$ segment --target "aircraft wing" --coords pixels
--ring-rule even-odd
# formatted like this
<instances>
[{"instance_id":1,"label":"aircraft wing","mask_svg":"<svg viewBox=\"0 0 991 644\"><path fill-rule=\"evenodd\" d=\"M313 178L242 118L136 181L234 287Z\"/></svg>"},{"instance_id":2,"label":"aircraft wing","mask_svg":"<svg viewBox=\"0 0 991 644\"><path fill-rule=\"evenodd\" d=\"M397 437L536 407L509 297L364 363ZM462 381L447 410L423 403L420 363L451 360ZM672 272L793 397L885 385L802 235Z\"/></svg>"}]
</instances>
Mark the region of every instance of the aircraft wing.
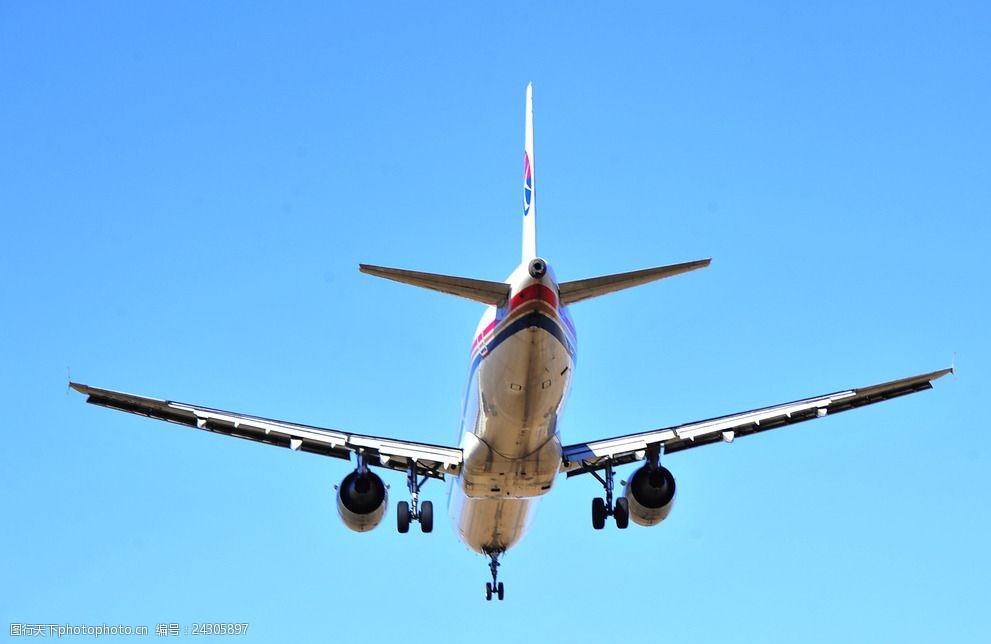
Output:
<instances>
[{"instance_id":1,"label":"aircraft wing","mask_svg":"<svg viewBox=\"0 0 991 644\"><path fill-rule=\"evenodd\" d=\"M176 402L156 399L92 387L70 382L71 387L86 396L89 403L221 434L301 451L349 460L352 453L365 455L370 465L406 472L411 462L415 461L418 474L443 479L445 474L458 474L462 463L462 449L348 433L341 431L263 418Z\"/></svg>"},{"instance_id":2,"label":"aircraft wing","mask_svg":"<svg viewBox=\"0 0 991 644\"><path fill-rule=\"evenodd\" d=\"M661 453L667 454L720 441L731 442L736 438L826 416L905 395L931 389L933 381L952 372L952 368L862 388L848 390L726 416L602 440L580 443L564 447L562 469L570 477L604 468L609 461L614 466L645 459L648 448L660 447Z\"/></svg>"}]
</instances>

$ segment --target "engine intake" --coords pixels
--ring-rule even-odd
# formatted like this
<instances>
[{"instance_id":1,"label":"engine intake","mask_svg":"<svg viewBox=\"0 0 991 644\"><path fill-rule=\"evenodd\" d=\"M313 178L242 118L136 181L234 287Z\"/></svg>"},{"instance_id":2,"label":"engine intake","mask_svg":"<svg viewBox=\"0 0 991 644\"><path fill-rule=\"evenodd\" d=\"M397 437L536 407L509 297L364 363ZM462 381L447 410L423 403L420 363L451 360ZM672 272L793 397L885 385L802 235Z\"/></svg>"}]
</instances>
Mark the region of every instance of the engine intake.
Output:
<instances>
[{"instance_id":1,"label":"engine intake","mask_svg":"<svg viewBox=\"0 0 991 644\"><path fill-rule=\"evenodd\" d=\"M675 480L670 471L661 466L655 468L645 465L637 470L629 480L626 485L623 496L628 499L630 518L636 523L643 526L653 526L662 522L668 515L672 508L676 489Z\"/></svg>"},{"instance_id":2,"label":"engine intake","mask_svg":"<svg viewBox=\"0 0 991 644\"><path fill-rule=\"evenodd\" d=\"M374 529L381 521L384 515L387 504L387 490L381 478L372 472L359 473L355 471L347 475L337 489L337 508L340 516L345 525L352 530L359 532L364 532Z\"/></svg>"}]
</instances>

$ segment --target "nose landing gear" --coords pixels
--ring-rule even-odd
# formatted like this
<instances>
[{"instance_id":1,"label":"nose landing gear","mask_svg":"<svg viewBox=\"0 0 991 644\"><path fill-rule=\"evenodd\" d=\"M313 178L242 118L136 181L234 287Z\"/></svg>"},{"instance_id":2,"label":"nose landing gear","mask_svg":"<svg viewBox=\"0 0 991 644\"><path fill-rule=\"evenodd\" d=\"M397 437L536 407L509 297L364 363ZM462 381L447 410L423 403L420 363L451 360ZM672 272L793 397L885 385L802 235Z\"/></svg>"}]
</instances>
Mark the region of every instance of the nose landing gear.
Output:
<instances>
[{"instance_id":1,"label":"nose landing gear","mask_svg":"<svg viewBox=\"0 0 991 644\"><path fill-rule=\"evenodd\" d=\"M500 602L504 599L504 584L497 581L498 569L499 565L498 558L503 552L500 550L494 550L487 553L490 558L490 563L489 565L492 577L492 582L486 582L485 589L486 600L491 601L494 594Z\"/></svg>"}]
</instances>

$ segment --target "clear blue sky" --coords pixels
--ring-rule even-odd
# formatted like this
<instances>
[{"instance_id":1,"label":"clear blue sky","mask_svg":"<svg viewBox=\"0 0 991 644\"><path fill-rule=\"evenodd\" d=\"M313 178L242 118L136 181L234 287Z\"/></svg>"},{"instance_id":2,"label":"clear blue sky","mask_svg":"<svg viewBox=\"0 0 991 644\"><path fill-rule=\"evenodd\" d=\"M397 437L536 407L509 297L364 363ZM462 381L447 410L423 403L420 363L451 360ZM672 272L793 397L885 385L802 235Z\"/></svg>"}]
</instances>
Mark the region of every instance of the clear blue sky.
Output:
<instances>
[{"instance_id":1,"label":"clear blue sky","mask_svg":"<svg viewBox=\"0 0 991 644\"><path fill-rule=\"evenodd\" d=\"M652 638L672 642L982 641L991 632L987 422L991 87L991 15L985 3L680 4L630 3L610 10L589 4L385 4L341 10L328 3L0 3L0 269L3 277L0 358L4 443L0 456L0 623L250 622L250 641L394 641L408 627L412 637L487 642ZM562 480L543 502L530 535L505 560L506 602L484 603L485 560L466 551L443 519L432 535L396 535L392 515L370 535L351 534L335 516L333 486L349 471L347 463L219 437L86 405L66 388L66 374L89 384L359 432L454 444L468 350L480 306L361 275L359 261L501 280L519 256L524 87L534 81L541 252L566 279L712 256L709 269L573 307L580 338L579 369L561 428L566 442L658 427L942 368L956 355L959 375L920 395L760 436L670 456L680 495L671 518L658 528L594 532L588 523L594 480ZM403 478L391 475L392 503L402 498ZM442 504L446 487L433 483L425 494Z\"/></svg>"}]
</instances>

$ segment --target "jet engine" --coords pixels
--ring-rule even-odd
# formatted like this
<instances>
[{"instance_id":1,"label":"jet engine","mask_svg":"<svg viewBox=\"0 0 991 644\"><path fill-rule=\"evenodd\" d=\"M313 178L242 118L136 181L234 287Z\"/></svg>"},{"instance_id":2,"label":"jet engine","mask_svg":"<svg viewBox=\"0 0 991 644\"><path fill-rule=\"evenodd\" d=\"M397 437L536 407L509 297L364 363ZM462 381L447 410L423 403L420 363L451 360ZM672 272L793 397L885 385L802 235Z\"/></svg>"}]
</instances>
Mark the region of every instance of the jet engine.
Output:
<instances>
[{"instance_id":1,"label":"jet engine","mask_svg":"<svg viewBox=\"0 0 991 644\"><path fill-rule=\"evenodd\" d=\"M384 515L387 504L387 490L381 478L375 474L368 471L361 473L354 471L347 475L337 489L337 508L340 516L346 526L352 530L359 532L364 532L374 529L381 521Z\"/></svg>"},{"instance_id":2,"label":"jet engine","mask_svg":"<svg viewBox=\"0 0 991 644\"><path fill-rule=\"evenodd\" d=\"M668 515L672 507L676 488L674 478L670 471L661 466L653 467L646 465L637 470L627 482L623 495L628 501L630 518L636 523L643 526L653 526L662 522Z\"/></svg>"}]
</instances>

